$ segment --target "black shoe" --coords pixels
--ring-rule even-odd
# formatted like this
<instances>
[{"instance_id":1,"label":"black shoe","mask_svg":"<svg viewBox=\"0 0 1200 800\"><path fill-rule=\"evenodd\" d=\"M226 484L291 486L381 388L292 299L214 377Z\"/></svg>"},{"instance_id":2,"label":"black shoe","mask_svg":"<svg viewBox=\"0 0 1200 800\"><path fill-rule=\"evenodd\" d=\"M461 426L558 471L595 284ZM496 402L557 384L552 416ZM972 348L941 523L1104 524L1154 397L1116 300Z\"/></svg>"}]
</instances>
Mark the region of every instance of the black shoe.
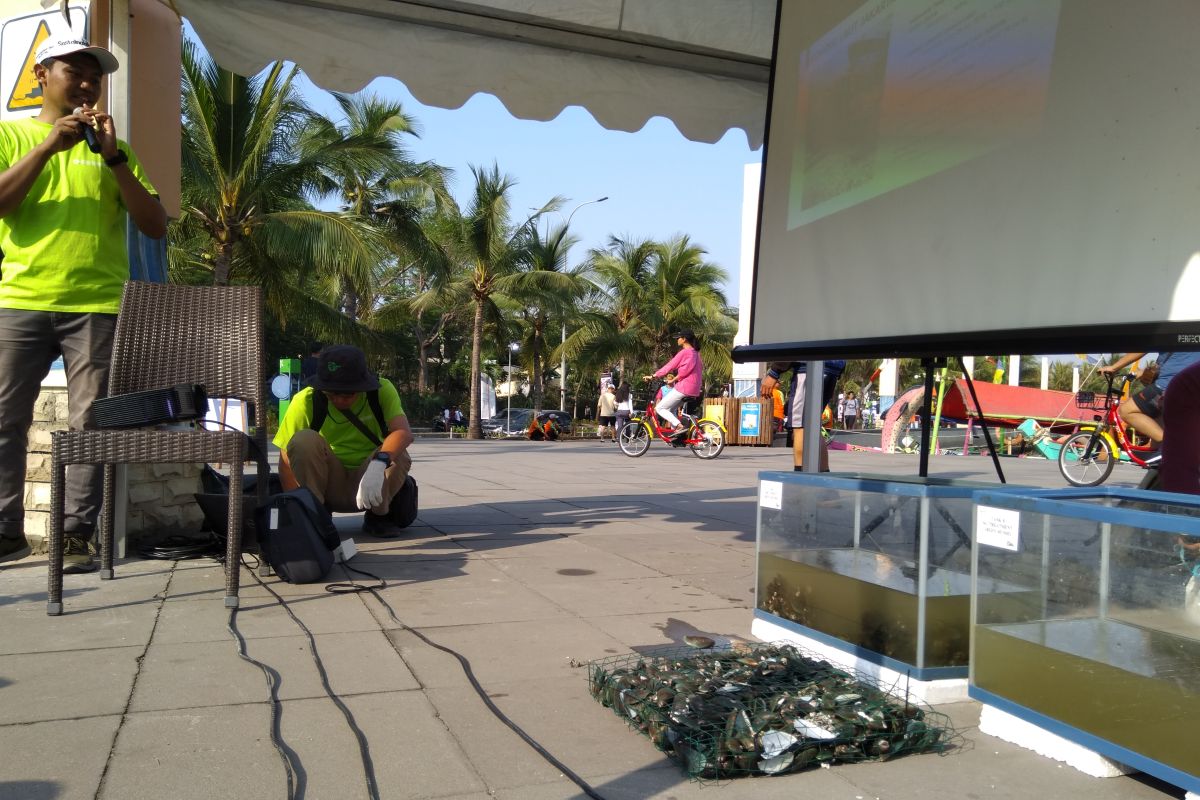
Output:
<instances>
[{"instance_id":1,"label":"black shoe","mask_svg":"<svg viewBox=\"0 0 1200 800\"><path fill-rule=\"evenodd\" d=\"M80 574L94 572L97 568L92 557L94 546L89 540L80 536L64 536L63 553L63 574Z\"/></svg>"},{"instance_id":2,"label":"black shoe","mask_svg":"<svg viewBox=\"0 0 1200 800\"><path fill-rule=\"evenodd\" d=\"M31 547L23 534L17 537L6 537L0 538L0 562L21 559L31 554Z\"/></svg>"},{"instance_id":3,"label":"black shoe","mask_svg":"<svg viewBox=\"0 0 1200 800\"><path fill-rule=\"evenodd\" d=\"M390 515L378 515L368 510L364 514L362 532L367 535L377 538L397 538L400 534L401 530L392 519Z\"/></svg>"},{"instance_id":4,"label":"black shoe","mask_svg":"<svg viewBox=\"0 0 1200 800\"><path fill-rule=\"evenodd\" d=\"M1156 452L1144 460L1148 468L1149 467L1156 467L1161 465L1162 457L1161 452Z\"/></svg>"}]
</instances>

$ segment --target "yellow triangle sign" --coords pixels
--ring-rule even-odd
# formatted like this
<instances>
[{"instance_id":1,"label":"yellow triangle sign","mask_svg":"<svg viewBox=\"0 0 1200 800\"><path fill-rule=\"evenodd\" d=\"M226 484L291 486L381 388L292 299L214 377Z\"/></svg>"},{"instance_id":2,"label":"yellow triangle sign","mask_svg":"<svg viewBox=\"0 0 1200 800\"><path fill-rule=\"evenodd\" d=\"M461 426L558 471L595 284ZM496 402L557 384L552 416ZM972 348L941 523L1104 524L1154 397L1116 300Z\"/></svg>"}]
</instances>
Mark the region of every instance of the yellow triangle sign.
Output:
<instances>
[{"instance_id":1,"label":"yellow triangle sign","mask_svg":"<svg viewBox=\"0 0 1200 800\"><path fill-rule=\"evenodd\" d=\"M39 23L22 65L19 75L7 102L7 111L15 111L40 108L43 104L41 87L34 76L33 69L35 62L35 54L42 43L49 37L50 33L47 23L43 20Z\"/></svg>"}]
</instances>

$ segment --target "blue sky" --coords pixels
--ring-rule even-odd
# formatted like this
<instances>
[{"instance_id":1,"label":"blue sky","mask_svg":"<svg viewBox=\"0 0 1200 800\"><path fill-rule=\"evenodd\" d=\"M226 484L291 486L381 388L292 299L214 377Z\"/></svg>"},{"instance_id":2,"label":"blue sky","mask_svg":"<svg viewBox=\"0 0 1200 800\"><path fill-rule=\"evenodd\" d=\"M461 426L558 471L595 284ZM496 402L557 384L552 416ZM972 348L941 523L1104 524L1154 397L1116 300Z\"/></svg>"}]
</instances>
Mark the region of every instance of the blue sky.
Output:
<instances>
[{"instance_id":1,"label":"blue sky","mask_svg":"<svg viewBox=\"0 0 1200 800\"><path fill-rule=\"evenodd\" d=\"M452 190L460 203L467 199L472 186L470 165L489 166L494 162L517 182L512 197L514 223L557 194L566 197L561 216L549 218L562 223L578 204L607 195L607 201L580 208L571 222L572 233L581 239L571 254L572 265L583 259L590 248L603 246L609 236L663 239L682 232L707 251L709 260L723 267L730 277L724 291L732 304L737 305L741 228L743 165L761 160L761 149L751 151L741 130L731 131L716 145L687 141L667 119L654 118L638 133L606 131L581 107L569 107L551 122L517 120L491 95L476 95L459 109L449 110L420 105L397 79L378 78L364 90L398 102L420 124L421 138L408 142L411 155L420 160L432 160L455 171ZM331 97L304 78L299 86L314 109L336 118L340 111Z\"/></svg>"}]
</instances>

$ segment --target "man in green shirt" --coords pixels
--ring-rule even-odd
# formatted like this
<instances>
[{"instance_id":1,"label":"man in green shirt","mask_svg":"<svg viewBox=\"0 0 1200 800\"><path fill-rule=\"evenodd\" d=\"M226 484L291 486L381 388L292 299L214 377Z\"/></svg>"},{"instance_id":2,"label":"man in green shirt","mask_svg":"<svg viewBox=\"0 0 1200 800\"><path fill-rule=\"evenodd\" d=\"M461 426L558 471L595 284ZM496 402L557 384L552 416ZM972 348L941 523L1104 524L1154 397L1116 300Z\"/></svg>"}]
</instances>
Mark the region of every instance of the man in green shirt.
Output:
<instances>
[{"instance_id":1,"label":"man in green shirt","mask_svg":"<svg viewBox=\"0 0 1200 800\"><path fill-rule=\"evenodd\" d=\"M111 52L80 39L49 39L37 50L33 71L42 93L43 106L37 117L0 123L0 356L0 562L25 556L29 551L23 524L27 438L41 382L56 358L63 357L68 390L69 424L73 430L92 427L91 403L106 393L113 332L122 288L130 273L125 243L127 218L147 237L160 238L166 234L166 214L130 146L117 138L112 116L96 109L104 78L120 66ZM64 572L87 572L96 569L88 552L102 493L100 465L81 465L68 468L64 523Z\"/></svg>"},{"instance_id":2,"label":"man in green shirt","mask_svg":"<svg viewBox=\"0 0 1200 800\"><path fill-rule=\"evenodd\" d=\"M363 533L389 539L400 534L393 517L392 501L403 486L412 466L407 450L414 438L394 384L369 372L363 351L350 345L332 345L321 350L313 382L294 396L272 442L281 450L279 473L284 490L306 487L332 512L364 510Z\"/></svg>"}]
</instances>

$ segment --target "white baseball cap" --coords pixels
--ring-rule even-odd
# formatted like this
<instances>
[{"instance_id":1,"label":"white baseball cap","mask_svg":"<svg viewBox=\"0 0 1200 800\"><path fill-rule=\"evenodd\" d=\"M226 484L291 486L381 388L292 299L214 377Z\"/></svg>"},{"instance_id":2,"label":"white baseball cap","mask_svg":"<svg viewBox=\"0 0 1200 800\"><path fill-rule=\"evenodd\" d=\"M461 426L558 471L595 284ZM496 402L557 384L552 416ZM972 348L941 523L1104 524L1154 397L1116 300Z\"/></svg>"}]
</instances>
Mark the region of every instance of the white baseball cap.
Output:
<instances>
[{"instance_id":1,"label":"white baseball cap","mask_svg":"<svg viewBox=\"0 0 1200 800\"><path fill-rule=\"evenodd\" d=\"M109 74L119 70L119 63L115 56L108 50L102 47L94 45L83 39L75 38L62 38L58 39L47 39L37 51L35 57L36 63L43 64L49 59L81 52L92 55L98 62L103 74Z\"/></svg>"}]
</instances>

